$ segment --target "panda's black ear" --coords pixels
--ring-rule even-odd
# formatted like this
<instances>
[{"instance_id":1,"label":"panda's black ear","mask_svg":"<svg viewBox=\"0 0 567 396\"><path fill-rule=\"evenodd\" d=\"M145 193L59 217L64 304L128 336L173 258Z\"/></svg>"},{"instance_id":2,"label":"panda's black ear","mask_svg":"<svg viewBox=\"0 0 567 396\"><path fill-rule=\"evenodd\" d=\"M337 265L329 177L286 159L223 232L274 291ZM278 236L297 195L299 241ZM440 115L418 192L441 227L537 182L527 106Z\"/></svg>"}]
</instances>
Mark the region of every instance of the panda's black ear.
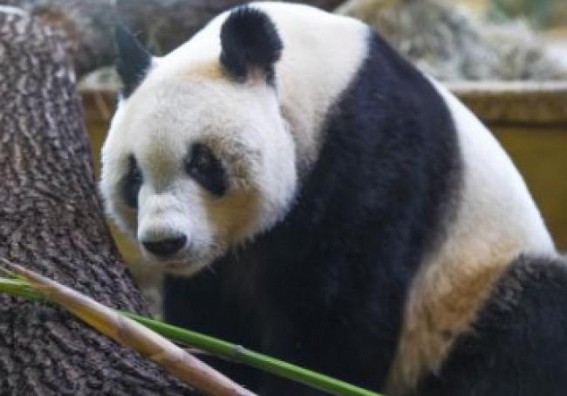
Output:
<instances>
[{"instance_id":1,"label":"panda's black ear","mask_svg":"<svg viewBox=\"0 0 567 396\"><path fill-rule=\"evenodd\" d=\"M151 54L147 51L133 35L121 25L117 25L115 32L115 39L117 51L117 60L116 69L123 83L122 95L125 99L134 91L144 78L151 64L152 58Z\"/></svg>"},{"instance_id":2,"label":"panda's black ear","mask_svg":"<svg viewBox=\"0 0 567 396\"><path fill-rule=\"evenodd\" d=\"M274 75L274 64L279 58L283 47L282 42L275 26L268 16L263 12L254 8L243 6L231 12L222 26L221 31L221 44L222 50L220 59L221 63L229 74L239 81L245 81L252 70L259 70L265 73L266 81L272 83Z\"/></svg>"}]
</instances>

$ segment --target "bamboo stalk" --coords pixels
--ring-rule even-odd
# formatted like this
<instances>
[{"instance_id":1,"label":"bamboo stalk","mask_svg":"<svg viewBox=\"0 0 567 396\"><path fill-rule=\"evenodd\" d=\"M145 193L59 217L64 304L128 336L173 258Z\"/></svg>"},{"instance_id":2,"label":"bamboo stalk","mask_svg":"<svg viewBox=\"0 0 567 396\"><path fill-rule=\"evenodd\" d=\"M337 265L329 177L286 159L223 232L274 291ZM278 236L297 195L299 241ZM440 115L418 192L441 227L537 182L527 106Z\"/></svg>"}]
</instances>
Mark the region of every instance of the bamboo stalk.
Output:
<instances>
[{"instance_id":1,"label":"bamboo stalk","mask_svg":"<svg viewBox=\"0 0 567 396\"><path fill-rule=\"evenodd\" d=\"M381 396L378 394L370 391L336 379L271 357L248 349L242 346L234 344L199 333L174 326L127 312L122 312L126 315L170 339L243 364L289 379L337 396Z\"/></svg>"},{"instance_id":2,"label":"bamboo stalk","mask_svg":"<svg viewBox=\"0 0 567 396\"><path fill-rule=\"evenodd\" d=\"M185 383L207 394L218 396L253 396L254 394L235 383L222 374L208 366L173 343L139 323L122 315L117 311L107 307L80 293L23 267L1 258L0 259L9 270L25 278L38 292L49 300L58 303L82 320L110 338L127 347L134 349L143 356L155 362ZM30 295L27 289L20 296ZM15 282L7 285L13 289Z\"/></svg>"}]
</instances>

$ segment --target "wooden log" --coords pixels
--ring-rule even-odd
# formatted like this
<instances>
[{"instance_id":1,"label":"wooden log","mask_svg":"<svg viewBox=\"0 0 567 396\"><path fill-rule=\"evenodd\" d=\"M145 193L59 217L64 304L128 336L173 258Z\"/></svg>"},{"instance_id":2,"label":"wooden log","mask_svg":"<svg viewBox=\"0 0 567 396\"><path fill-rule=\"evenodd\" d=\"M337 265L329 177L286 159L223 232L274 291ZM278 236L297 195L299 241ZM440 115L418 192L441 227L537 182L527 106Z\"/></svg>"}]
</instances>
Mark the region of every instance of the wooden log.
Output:
<instances>
[{"instance_id":1,"label":"wooden log","mask_svg":"<svg viewBox=\"0 0 567 396\"><path fill-rule=\"evenodd\" d=\"M16 12L7 12L5 8L0 16L0 256L44 274L91 296L106 305L143 314L147 312L138 290L117 252L106 226L92 171L90 151L84 129L83 115L75 88L73 73L65 51L52 33L41 25L38 20ZM164 395L187 395L193 392L152 363L99 334L60 309L40 302L31 302L0 295L0 395L7 395Z\"/></svg>"}]
</instances>

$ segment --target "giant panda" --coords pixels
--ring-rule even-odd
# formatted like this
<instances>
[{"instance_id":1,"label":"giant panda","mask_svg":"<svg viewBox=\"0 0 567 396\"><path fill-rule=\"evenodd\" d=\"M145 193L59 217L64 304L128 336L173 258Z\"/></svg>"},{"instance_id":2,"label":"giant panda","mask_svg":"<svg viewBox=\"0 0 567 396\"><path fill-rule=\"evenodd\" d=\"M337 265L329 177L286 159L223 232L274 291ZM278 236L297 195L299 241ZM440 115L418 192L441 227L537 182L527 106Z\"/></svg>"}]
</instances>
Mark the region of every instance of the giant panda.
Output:
<instances>
[{"instance_id":1,"label":"giant panda","mask_svg":"<svg viewBox=\"0 0 567 396\"><path fill-rule=\"evenodd\" d=\"M519 173L492 135L450 92L406 62L364 23L303 5L265 2L242 6L219 15L183 45L162 58L150 55L128 32L118 30L119 72L125 84L102 151L101 190L109 216L138 241L150 267L164 274L164 307L166 320L214 335L387 395L557 395L567 393L567 270ZM316 390L227 363L218 363L233 377L264 395L316 395Z\"/></svg>"}]
</instances>

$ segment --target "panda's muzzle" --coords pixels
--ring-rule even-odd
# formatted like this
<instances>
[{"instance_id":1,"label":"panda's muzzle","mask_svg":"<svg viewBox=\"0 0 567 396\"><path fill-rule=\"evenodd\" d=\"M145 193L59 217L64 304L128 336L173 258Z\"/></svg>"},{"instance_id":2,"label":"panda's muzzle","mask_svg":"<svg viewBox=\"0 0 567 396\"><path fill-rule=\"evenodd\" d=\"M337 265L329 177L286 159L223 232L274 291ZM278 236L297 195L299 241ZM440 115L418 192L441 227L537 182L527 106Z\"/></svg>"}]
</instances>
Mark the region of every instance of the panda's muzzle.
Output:
<instances>
[{"instance_id":1,"label":"panda's muzzle","mask_svg":"<svg viewBox=\"0 0 567 396\"><path fill-rule=\"evenodd\" d=\"M166 238L158 240L146 241L141 242L145 249L149 252L157 256L162 257L169 257L180 251L185 245L187 241L187 238L184 234L179 236Z\"/></svg>"}]
</instances>

